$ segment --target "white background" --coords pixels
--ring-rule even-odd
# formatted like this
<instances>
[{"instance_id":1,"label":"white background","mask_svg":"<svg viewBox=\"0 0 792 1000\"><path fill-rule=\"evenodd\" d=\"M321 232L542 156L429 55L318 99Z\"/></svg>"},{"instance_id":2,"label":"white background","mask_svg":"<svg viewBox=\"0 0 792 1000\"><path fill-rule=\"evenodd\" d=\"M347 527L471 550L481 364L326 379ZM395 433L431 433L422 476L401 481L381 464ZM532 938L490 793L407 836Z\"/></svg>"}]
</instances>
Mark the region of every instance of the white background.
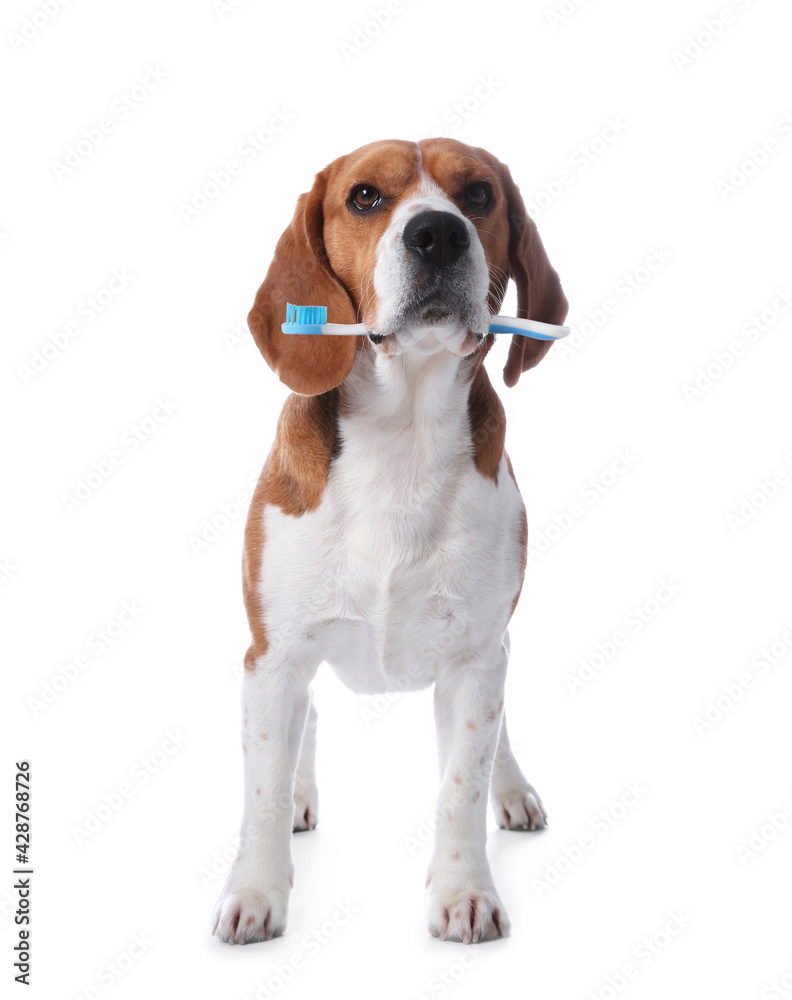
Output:
<instances>
[{"instance_id":1,"label":"white background","mask_svg":"<svg viewBox=\"0 0 792 1000\"><path fill-rule=\"evenodd\" d=\"M3 471L0 592L4 646L0 982L12 994L13 761L26 756L33 765L33 990L37 998L325 996L411 998L512 993L547 998L776 997L792 991L789 894L792 802L789 709L792 428L790 424L790 13L785 0L483 4L399 0L382 28L370 19L385 1L286 4L72 0L48 20L34 0L3 5L2 368ZM296 879L287 934L275 942L231 949L210 936L210 914L240 820L239 672L248 637L239 573L246 496L268 450L285 392L249 340L243 321L298 195L333 158L376 138L418 139L437 132L486 148L511 166L566 289L575 336L508 392L499 379L507 345L500 341L488 364L509 411L508 446L529 512L533 557L512 632L507 708L515 752L546 803L552 826L542 834L490 832L492 871L514 926L510 940L467 948L430 939L423 920L423 887L436 774L430 691L385 702L354 696L323 670L318 677L320 827L295 839ZM234 158L242 169L187 222L183 208ZM241 160L240 145L279 114L291 121L251 159ZM76 505L66 497L115 451L121 462ZM58 163L106 118L112 128L65 172ZM91 320L89 301L123 268L130 278ZM591 678L573 692L569 681L594 657ZM160 399L170 401L166 421L146 423ZM210 521L218 536L196 552Z\"/></svg>"}]
</instances>

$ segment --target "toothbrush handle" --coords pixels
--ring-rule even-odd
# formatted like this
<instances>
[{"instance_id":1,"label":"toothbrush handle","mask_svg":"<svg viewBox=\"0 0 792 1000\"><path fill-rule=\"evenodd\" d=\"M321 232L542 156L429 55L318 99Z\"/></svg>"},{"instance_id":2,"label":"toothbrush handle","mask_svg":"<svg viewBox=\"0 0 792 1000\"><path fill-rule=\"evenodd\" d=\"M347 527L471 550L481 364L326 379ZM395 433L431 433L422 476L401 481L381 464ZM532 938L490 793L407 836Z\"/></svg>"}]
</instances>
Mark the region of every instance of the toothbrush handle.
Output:
<instances>
[{"instance_id":1,"label":"toothbrush handle","mask_svg":"<svg viewBox=\"0 0 792 1000\"><path fill-rule=\"evenodd\" d=\"M545 323L535 320L529 320L504 316L494 316L490 323L488 333L510 333L520 335L539 340L555 340L564 338L571 332L569 327Z\"/></svg>"},{"instance_id":2,"label":"toothbrush handle","mask_svg":"<svg viewBox=\"0 0 792 1000\"><path fill-rule=\"evenodd\" d=\"M368 332L365 324L324 324L321 329L323 334L332 335L340 335L351 336L364 335Z\"/></svg>"}]
</instances>

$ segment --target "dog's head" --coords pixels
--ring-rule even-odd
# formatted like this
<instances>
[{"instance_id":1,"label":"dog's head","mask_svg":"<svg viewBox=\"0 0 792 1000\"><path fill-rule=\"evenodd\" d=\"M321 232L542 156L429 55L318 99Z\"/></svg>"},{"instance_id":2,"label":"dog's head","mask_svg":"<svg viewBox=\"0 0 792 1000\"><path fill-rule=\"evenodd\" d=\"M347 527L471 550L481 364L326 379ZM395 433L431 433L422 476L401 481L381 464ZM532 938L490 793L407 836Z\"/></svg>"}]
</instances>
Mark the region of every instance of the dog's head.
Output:
<instances>
[{"instance_id":1,"label":"dog's head","mask_svg":"<svg viewBox=\"0 0 792 1000\"><path fill-rule=\"evenodd\" d=\"M561 325L567 314L567 301L508 168L487 151L441 137L415 143L393 140L372 143L334 161L317 175L311 192L300 196L294 218L277 245L274 258L247 320L262 354L281 380L298 393L312 396L338 386L351 371L357 350L364 345L392 356L408 349L429 352L447 350L464 357L492 342L486 335L490 317L498 312L510 276L518 290L518 316ZM281 331L287 304L326 306L328 323L365 323L369 337L285 335ZM504 375L510 387L545 355L552 342L513 336Z\"/></svg>"}]
</instances>

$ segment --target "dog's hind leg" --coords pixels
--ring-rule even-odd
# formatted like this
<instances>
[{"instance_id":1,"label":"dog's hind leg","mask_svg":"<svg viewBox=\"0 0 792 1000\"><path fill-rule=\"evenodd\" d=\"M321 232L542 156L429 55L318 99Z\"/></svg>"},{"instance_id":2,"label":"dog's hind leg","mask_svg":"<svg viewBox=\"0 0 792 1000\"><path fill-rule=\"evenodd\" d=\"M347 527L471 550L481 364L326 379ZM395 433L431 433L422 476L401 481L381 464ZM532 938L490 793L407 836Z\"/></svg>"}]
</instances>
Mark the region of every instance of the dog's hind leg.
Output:
<instances>
[{"instance_id":1,"label":"dog's hind leg","mask_svg":"<svg viewBox=\"0 0 792 1000\"><path fill-rule=\"evenodd\" d=\"M517 830L541 830L547 825L547 816L538 793L524 776L511 750L504 715L502 720L498 744L493 765L490 787L490 800L497 823L502 829Z\"/></svg>"},{"instance_id":2,"label":"dog's hind leg","mask_svg":"<svg viewBox=\"0 0 792 1000\"><path fill-rule=\"evenodd\" d=\"M316 827L318 820L318 791L316 782L315 765L317 721L317 713L310 687L309 689L310 700L296 774L294 791L295 811L293 827L294 832L311 830Z\"/></svg>"}]
</instances>

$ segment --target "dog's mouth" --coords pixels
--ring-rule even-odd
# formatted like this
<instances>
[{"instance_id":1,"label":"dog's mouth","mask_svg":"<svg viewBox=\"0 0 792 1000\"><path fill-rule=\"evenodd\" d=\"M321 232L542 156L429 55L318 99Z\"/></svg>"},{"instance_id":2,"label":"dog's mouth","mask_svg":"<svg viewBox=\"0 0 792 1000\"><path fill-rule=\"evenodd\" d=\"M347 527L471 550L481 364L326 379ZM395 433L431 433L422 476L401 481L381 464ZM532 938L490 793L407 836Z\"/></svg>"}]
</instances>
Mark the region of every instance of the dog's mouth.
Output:
<instances>
[{"instance_id":1,"label":"dog's mouth","mask_svg":"<svg viewBox=\"0 0 792 1000\"><path fill-rule=\"evenodd\" d=\"M386 327L373 330L368 333L369 340L388 357L398 356L408 351L424 354L432 354L446 350L458 357L465 357L477 350L485 339L489 315L488 310L469 304L459 304L435 293L405 305Z\"/></svg>"},{"instance_id":2,"label":"dog's mouth","mask_svg":"<svg viewBox=\"0 0 792 1000\"><path fill-rule=\"evenodd\" d=\"M396 356L408 351L420 354L431 354L447 351L456 356L464 357L475 351L485 341L490 319L488 306L475 277L466 269L457 273L423 273L412 277L395 300L380 302L374 322L369 329L369 341L387 356Z\"/></svg>"},{"instance_id":3,"label":"dog's mouth","mask_svg":"<svg viewBox=\"0 0 792 1000\"><path fill-rule=\"evenodd\" d=\"M411 304L402 309L396 322L390 324L388 332L369 332L369 338L374 344L379 345L385 342L389 350L398 353L407 348L417 348L422 344L425 348L427 340L439 343L448 341L450 346L454 341L463 339L470 329L464 311L437 295L433 295Z\"/></svg>"},{"instance_id":4,"label":"dog's mouth","mask_svg":"<svg viewBox=\"0 0 792 1000\"><path fill-rule=\"evenodd\" d=\"M401 307L388 325L388 333L398 333L403 330L415 330L425 328L464 328L471 332L480 328L480 317L467 296L457 294L454 290L432 291L428 293L412 295ZM383 330L380 335L387 335Z\"/></svg>"},{"instance_id":5,"label":"dog's mouth","mask_svg":"<svg viewBox=\"0 0 792 1000\"><path fill-rule=\"evenodd\" d=\"M424 325L428 326L441 325L463 321L462 310L454 306L438 295L432 295L419 303L413 308L410 319L414 325Z\"/></svg>"},{"instance_id":6,"label":"dog's mouth","mask_svg":"<svg viewBox=\"0 0 792 1000\"><path fill-rule=\"evenodd\" d=\"M391 322L388 333L370 332L369 337L374 343L379 344L389 335L397 335L399 331L457 325L464 323L463 310L457 307L441 295L435 292L430 294L412 298L402 306L395 322Z\"/></svg>"}]
</instances>

